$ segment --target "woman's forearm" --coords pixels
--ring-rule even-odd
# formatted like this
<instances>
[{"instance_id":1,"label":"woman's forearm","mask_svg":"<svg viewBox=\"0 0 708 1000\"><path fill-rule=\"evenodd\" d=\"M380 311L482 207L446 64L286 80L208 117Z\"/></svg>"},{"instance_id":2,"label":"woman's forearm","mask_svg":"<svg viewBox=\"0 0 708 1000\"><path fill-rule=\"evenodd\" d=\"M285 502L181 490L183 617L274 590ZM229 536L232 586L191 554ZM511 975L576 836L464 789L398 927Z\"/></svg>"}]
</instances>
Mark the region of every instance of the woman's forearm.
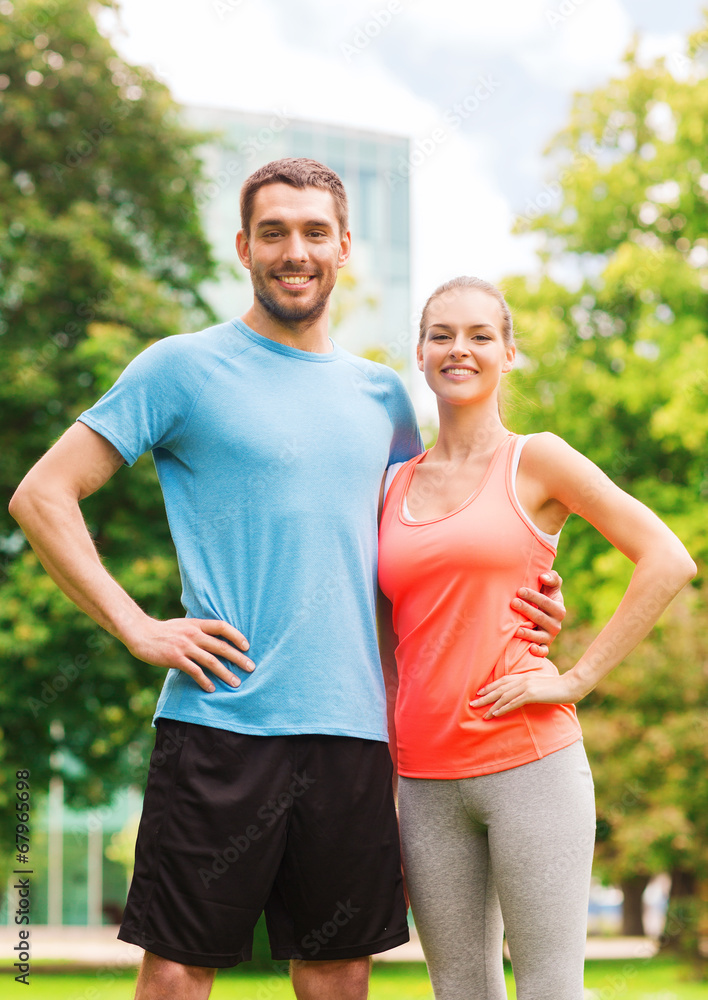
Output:
<instances>
[{"instance_id":1,"label":"woman's forearm","mask_svg":"<svg viewBox=\"0 0 708 1000\"><path fill-rule=\"evenodd\" d=\"M627 589L614 615L574 666L562 676L577 690L576 701L585 696L646 637L671 601L696 573L696 565L681 544L679 543L670 550L659 555L649 555L638 561Z\"/></svg>"}]
</instances>

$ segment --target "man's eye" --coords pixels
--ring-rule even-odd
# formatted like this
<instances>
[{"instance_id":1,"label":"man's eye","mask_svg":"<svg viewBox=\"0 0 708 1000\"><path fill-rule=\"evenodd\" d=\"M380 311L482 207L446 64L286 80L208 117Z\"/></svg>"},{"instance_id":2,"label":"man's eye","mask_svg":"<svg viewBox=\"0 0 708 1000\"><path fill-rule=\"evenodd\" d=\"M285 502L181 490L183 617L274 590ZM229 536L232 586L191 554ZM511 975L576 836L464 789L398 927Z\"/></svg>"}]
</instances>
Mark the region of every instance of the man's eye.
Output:
<instances>
[{"instance_id":1,"label":"man's eye","mask_svg":"<svg viewBox=\"0 0 708 1000\"><path fill-rule=\"evenodd\" d=\"M308 234L312 237L324 237L326 234L322 232L318 231L313 231Z\"/></svg>"}]
</instances>

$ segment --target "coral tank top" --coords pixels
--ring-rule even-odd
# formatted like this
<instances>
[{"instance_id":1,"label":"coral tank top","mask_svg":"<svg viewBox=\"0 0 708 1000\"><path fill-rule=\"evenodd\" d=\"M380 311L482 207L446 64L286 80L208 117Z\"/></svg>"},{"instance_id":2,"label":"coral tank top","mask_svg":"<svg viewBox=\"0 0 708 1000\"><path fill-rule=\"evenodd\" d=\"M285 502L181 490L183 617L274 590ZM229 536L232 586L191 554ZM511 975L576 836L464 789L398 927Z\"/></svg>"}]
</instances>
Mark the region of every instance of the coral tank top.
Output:
<instances>
[{"instance_id":1,"label":"coral tank top","mask_svg":"<svg viewBox=\"0 0 708 1000\"><path fill-rule=\"evenodd\" d=\"M405 498L415 467L425 456L420 454L403 465L390 486L383 509L379 537L379 583L393 607L393 623L399 642L396 652L399 682L395 717L400 775L423 778L461 778L497 772L535 760L575 742L582 735L573 705L530 704L497 718L483 719L488 707L471 707L480 687L507 674L534 671L557 675L557 669L549 660L531 655L527 641L514 637L519 625L532 624L509 606L520 586L540 589L540 574L552 567L556 549L530 521L518 503L512 479L516 435L511 434L499 444L477 489L461 506L442 517L415 522L405 515Z\"/></svg>"}]
</instances>

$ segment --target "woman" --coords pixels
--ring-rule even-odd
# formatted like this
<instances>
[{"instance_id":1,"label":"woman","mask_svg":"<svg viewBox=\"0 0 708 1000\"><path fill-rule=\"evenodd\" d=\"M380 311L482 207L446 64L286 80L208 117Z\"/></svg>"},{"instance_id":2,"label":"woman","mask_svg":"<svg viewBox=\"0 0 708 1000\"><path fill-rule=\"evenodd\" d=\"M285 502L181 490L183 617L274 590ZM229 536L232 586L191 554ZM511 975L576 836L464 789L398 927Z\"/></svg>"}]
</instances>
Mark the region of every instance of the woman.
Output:
<instances>
[{"instance_id":1,"label":"woman","mask_svg":"<svg viewBox=\"0 0 708 1000\"><path fill-rule=\"evenodd\" d=\"M397 642L398 691L395 714L402 848L411 903L437 1000L500 1000L506 996L502 965L502 933L506 930L519 1000L582 1000L587 908L595 825L593 786L574 706L637 645L697 568L679 540L650 510L618 488L591 462L551 433L519 437L506 430L499 412L500 383L516 357L510 312L500 291L481 279L461 277L439 287L422 312L417 361L437 399L441 426L436 444L427 452L390 471L381 522L379 576L381 589L391 603L392 636L383 639L385 667L393 668L385 648ZM637 565L616 613L576 664L561 676L550 661L535 659L515 633L524 616L508 606L519 586L537 588L540 574L551 568L561 527L571 511L582 516Z\"/></svg>"}]
</instances>

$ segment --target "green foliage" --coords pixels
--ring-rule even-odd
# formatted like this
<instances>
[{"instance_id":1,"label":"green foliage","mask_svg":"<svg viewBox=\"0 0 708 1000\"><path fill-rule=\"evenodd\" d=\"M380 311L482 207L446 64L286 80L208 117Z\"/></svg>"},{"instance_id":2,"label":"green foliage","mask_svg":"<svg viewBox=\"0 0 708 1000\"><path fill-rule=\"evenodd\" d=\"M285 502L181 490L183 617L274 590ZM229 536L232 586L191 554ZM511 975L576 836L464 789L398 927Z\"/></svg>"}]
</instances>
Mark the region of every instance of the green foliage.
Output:
<instances>
[{"instance_id":1,"label":"green foliage","mask_svg":"<svg viewBox=\"0 0 708 1000\"><path fill-rule=\"evenodd\" d=\"M202 137L185 129L167 89L146 70L125 64L97 29L86 0L15 0L12 12L0 22L0 347L3 369L0 392L0 649L3 671L0 705L3 741L0 750L0 806L7 804L18 766L31 769L34 793L42 794L59 759L51 753L61 744L67 799L72 806L99 804L125 783L142 783L151 718L162 672L136 660L63 597L45 573L7 512L7 501L22 476L74 419L109 387L131 358L155 339L201 326L212 317L196 290L215 270L195 202L202 167L195 150ZM121 473L83 506L88 525L111 572L156 617L180 615L178 572L152 461L145 456L129 474Z\"/></svg>"}]
</instances>

